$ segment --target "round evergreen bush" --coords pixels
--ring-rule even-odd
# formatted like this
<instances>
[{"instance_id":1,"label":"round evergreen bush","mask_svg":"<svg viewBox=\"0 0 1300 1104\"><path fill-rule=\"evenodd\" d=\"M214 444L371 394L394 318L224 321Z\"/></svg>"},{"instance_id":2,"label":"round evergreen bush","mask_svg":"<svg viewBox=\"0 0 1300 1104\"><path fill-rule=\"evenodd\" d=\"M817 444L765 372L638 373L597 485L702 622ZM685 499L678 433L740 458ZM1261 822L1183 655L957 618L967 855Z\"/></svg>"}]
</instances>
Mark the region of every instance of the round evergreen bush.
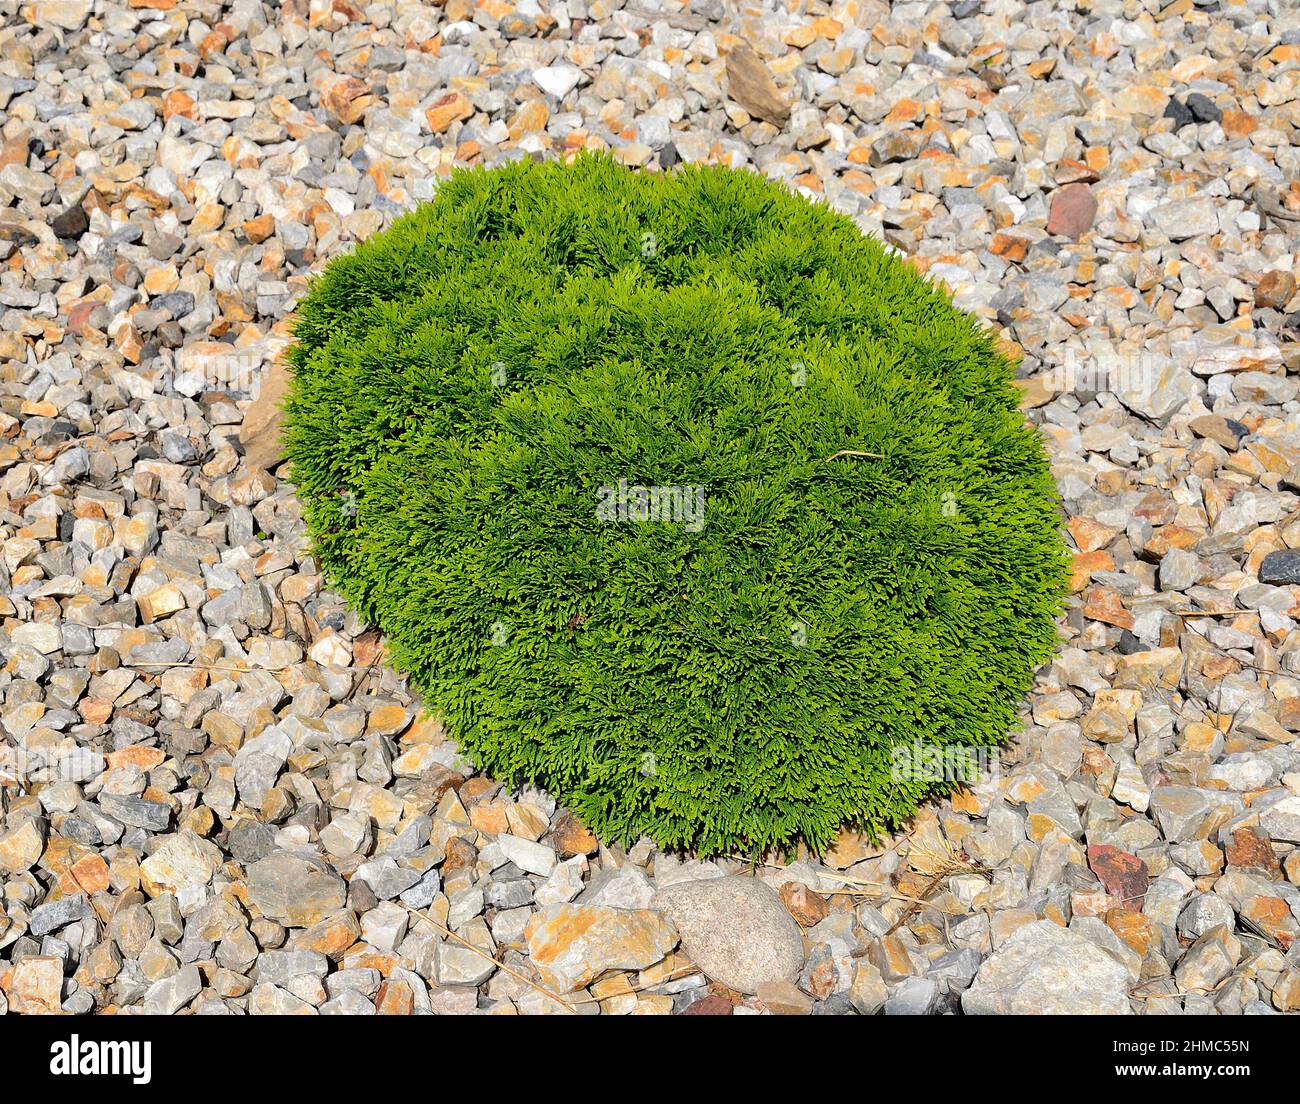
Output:
<instances>
[{"instance_id":1,"label":"round evergreen bush","mask_svg":"<svg viewBox=\"0 0 1300 1104\"><path fill-rule=\"evenodd\" d=\"M990 749L1005 739L1035 667L1051 655L1067 566L1051 475L1038 437L1018 413L1012 368L984 329L847 219L752 173L698 167L665 175L630 171L605 158L581 157L573 165L524 163L454 174L433 200L325 269L299 307L285 443L320 561L341 594L386 634L392 656L476 765L504 781L541 783L608 842L648 835L661 845L712 853L804 841L821 850L845 823L874 834L907 818L922 798L954 784L896 770L900 748Z\"/></svg>"}]
</instances>

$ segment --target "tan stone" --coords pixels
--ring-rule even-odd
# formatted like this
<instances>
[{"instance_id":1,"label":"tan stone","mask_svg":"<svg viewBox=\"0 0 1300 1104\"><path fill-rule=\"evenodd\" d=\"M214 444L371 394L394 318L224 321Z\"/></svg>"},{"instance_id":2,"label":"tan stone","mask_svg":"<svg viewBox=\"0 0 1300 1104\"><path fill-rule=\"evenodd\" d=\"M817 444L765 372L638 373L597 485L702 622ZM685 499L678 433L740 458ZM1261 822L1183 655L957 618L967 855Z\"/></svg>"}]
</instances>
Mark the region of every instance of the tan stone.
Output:
<instances>
[{"instance_id":1,"label":"tan stone","mask_svg":"<svg viewBox=\"0 0 1300 1104\"><path fill-rule=\"evenodd\" d=\"M374 102L374 97L368 96L369 86L363 81L355 77L348 76L329 85L321 95L321 101L335 116L340 122L350 125L358 120L370 104Z\"/></svg>"},{"instance_id":2,"label":"tan stone","mask_svg":"<svg viewBox=\"0 0 1300 1104\"><path fill-rule=\"evenodd\" d=\"M63 979L63 964L60 958L49 956L30 956L20 959L14 966L8 995L10 1011L18 1014L37 1015L52 1015L61 1013L61 994Z\"/></svg>"},{"instance_id":3,"label":"tan stone","mask_svg":"<svg viewBox=\"0 0 1300 1104\"><path fill-rule=\"evenodd\" d=\"M282 455L280 432L282 417L281 406L288 393L289 373L278 358L267 370L262 380L258 396L245 412L239 435L248 464L252 467L269 471L278 463Z\"/></svg>"},{"instance_id":4,"label":"tan stone","mask_svg":"<svg viewBox=\"0 0 1300 1104\"><path fill-rule=\"evenodd\" d=\"M242 229L247 240L252 244L260 244L270 237L274 230L274 220L272 215L267 214L245 221L242 225Z\"/></svg>"},{"instance_id":5,"label":"tan stone","mask_svg":"<svg viewBox=\"0 0 1300 1104\"><path fill-rule=\"evenodd\" d=\"M524 136L544 131L549 120L549 108L542 100L532 100L522 105L511 119L508 127L511 138L516 141Z\"/></svg>"},{"instance_id":6,"label":"tan stone","mask_svg":"<svg viewBox=\"0 0 1300 1104\"><path fill-rule=\"evenodd\" d=\"M509 833L515 836L532 841L538 841L548 831L549 821L545 814L536 806L526 802L507 804L506 809Z\"/></svg>"},{"instance_id":7,"label":"tan stone","mask_svg":"<svg viewBox=\"0 0 1300 1104\"><path fill-rule=\"evenodd\" d=\"M569 858L580 854L587 855L594 853L599 848L599 843L595 836L582 824L572 812L565 810L557 817L550 841L561 858Z\"/></svg>"},{"instance_id":8,"label":"tan stone","mask_svg":"<svg viewBox=\"0 0 1300 1104\"><path fill-rule=\"evenodd\" d=\"M203 888L211 882L222 862L222 853L215 845L185 830L166 840L159 849L140 864L141 886L152 898L166 893L181 894Z\"/></svg>"},{"instance_id":9,"label":"tan stone","mask_svg":"<svg viewBox=\"0 0 1300 1104\"><path fill-rule=\"evenodd\" d=\"M151 295L164 294L175 290L179 284L179 275L175 268L170 265L161 265L150 270L145 274L143 285L145 290Z\"/></svg>"},{"instance_id":10,"label":"tan stone","mask_svg":"<svg viewBox=\"0 0 1300 1104\"><path fill-rule=\"evenodd\" d=\"M759 986L756 995L761 1004L773 1015L811 1015L813 1001L791 982L778 980L765 982Z\"/></svg>"},{"instance_id":11,"label":"tan stone","mask_svg":"<svg viewBox=\"0 0 1300 1104\"><path fill-rule=\"evenodd\" d=\"M1288 271L1274 269L1264 273L1256 287L1254 299L1256 306L1278 309L1285 306L1296 293L1297 283L1293 274Z\"/></svg>"},{"instance_id":12,"label":"tan stone","mask_svg":"<svg viewBox=\"0 0 1300 1104\"><path fill-rule=\"evenodd\" d=\"M355 913L348 911L341 911L321 920L294 936L290 945L296 949L316 951L335 961L340 960L346 951L360 939L360 926Z\"/></svg>"},{"instance_id":13,"label":"tan stone","mask_svg":"<svg viewBox=\"0 0 1300 1104\"><path fill-rule=\"evenodd\" d=\"M186 604L183 594L175 584L167 583L145 595L139 596L136 600L142 621L147 624L157 621L185 608Z\"/></svg>"},{"instance_id":14,"label":"tan stone","mask_svg":"<svg viewBox=\"0 0 1300 1104\"><path fill-rule=\"evenodd\" d=\"M672 923L660 913L647 909L631 910L567 904L546 906L531 918L525 931L530 958L546 985L562 993L582 988L609 970L639 970L660 961L677 945L678 935Z\"/></svg>"},{"instance_id":15,"label":"tan stone","mask_svg":"<svg viewBox=\"0 0 1300 1104\"><path fill-rule=\"evenodd\" d=\"M425 113L426 120L433 133L443 133L455 122L469 119L474 113L474 106L461 92L448 92L436 99Z\"/></svg>"},{"instance_id":16,"label":"tan stone","mask_svg":"<svg viewBox=\"0 0 1300 1104\"><path fill-rule=\"evenodd\" d=\"M326 629L313 643L308 652L309 657L315 662L325 667L347 667L351 661L351 647L346 639L330 629Z\"/></svg>"},{"instance_id":17,"label":"tan stone","mask_svg":"<svg viewBox=\"0 0 1300 1104\"><path fill-rule=\"evenodd\" d=\"M392 761L393 773L399 777L419 777L432 767L438 765L441 755L438 745L426 744L416 744Z\"/></svg>"},{"instance_id":18,"label":"tan stone","mask_svg":"<svg viewBox=\"0 0 1300 1104\"><path fill-rule=\"evenodd\" d=\"M871 841L867 835L846 829L842 829L824 856L825 865L837 870L843 870L859 862L882 855L887 848Z\"/></svg>"},{"instance_id":19,"label":"tan stone","mask_svg":"<svg viewBox=\"0 0 1300 1104\"><path fill-rule=\"evenodd\" d=\"M764 120L778 127L783 127L790 117L790 105L777 86L771 72L751 46L742 40L728 52L725 62L728 95L739 104L751 115Z\"/></svg>"},{"instance_id":20,"label":"tan stone","mask_svg":"<svg viewBox=\"0 0 1300 1104\"><path fill-rule=\"evenodd\" d=\"M0 836L0 867L11 874L20 874L34 866L41 857L45 844L45 834L34 819L28 818L4 834Z\"/></svg>"},{"instance_id":21,"label":"tan stone","mask_svg":"<svg viewBox=\"0 0 1300 1104\"><path fill-rule=\"evenodd\" d=\"M395 704L385 704L377 707L370 714L366 733L387 736L394 736L402 732L410 722L411 714L405 707Z\"/></svg>"}]
</instances>

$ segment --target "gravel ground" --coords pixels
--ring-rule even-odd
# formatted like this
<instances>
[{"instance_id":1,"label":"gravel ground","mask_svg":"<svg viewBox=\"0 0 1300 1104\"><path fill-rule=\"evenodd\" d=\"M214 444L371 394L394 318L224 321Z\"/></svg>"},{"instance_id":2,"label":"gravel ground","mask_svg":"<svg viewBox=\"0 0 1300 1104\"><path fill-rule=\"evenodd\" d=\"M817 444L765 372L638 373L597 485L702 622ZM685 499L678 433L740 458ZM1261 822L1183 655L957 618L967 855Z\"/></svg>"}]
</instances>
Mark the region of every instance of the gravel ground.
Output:
<instances>
[{"instance_id":1,"label":"gravel ground","mask_svg":"<svg viewBox=\"0 0 1300 1104\"><path fill-rule=\"evenodd\" d=\"M10 1012L812 1014L1046 1011L1259 1014L1300 1010L1300 531L1296 251L1300 225L1300 12L1279 0L1108 0L661 4L654 0L448 0L442 5L334 0L0 0L0 783L0 1008ZM1021 733L994 771L881 847L846 833L829 855L783 867L604 849L547 795L475 776L382 661L382 641L322 585L274 445L275 360L309 273L432 193L453 165L555 155L608 147L631 166L716 161L761 172L835 205L949 287L1020 355L1027 411L1046 434L1077 554L1061 654L1038 678Z\"/></svg>"}]
</instances>

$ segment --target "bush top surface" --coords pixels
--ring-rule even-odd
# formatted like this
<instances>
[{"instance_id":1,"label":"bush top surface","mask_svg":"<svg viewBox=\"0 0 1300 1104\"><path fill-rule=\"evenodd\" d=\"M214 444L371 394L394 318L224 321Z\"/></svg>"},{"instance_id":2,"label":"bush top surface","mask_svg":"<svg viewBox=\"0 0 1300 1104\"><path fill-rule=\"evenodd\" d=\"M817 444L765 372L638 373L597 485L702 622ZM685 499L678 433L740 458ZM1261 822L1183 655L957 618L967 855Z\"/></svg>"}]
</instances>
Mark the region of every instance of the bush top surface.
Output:
<instances>
[{"instance_id":1,"label":"bush top surface","mask_svg":"<svg viewBox=\"0 0 1300 1104\"><path fill-rule=\"evenodd\" d=\"M1035 666L1050 655L1066 564L1051 477L1038 436L1019 415L1011 368L988 333L846 219L755 175L713 168L654 175L585 156L572 165L527 163L455 174L431 202L329 266L300 305L285 442L320 560L343 595L386 632L391 654L477 765L505 781L538 780L608 841L649 835L662 845L716 852L804 841L819 849L847 822L874 833L893 826L947 781L896 776L898 747L989 748L1004 739Z\"/></svg>"}]
</instances>

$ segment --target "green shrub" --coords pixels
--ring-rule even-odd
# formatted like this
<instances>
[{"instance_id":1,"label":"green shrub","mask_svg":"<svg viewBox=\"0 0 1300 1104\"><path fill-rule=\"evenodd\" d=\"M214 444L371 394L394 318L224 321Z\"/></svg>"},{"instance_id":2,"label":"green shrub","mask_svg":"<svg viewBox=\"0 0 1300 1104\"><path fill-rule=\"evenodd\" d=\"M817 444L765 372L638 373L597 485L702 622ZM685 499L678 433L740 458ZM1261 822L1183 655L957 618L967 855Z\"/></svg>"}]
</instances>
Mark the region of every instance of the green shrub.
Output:
<instances>
[{"instance_id":1,"label":"green shrub","mask_svg":"<svg viewBox=\"0 0 1300 1104\"><path fill-rule=\"evenodd\" d=\"M804 841L820 850L846 822L875 834L913 813L920 799L953 783L893 776L891 749L915 745L987 749L1004 740L1035 669L1052 651L1066 567L1053 484L1039 439L1019 415L1011 368L989 334L845 218L753 174L704 167L663 175L630 171L604 158L580 158L574 165L522 163L453 175L432 201L326 268L299 307L285 443L320 561L340 592L386 634L393 657L478 767L505 781L538 781L608 841L640 837L710 853Z\"/></svg>"}]
</instances>

